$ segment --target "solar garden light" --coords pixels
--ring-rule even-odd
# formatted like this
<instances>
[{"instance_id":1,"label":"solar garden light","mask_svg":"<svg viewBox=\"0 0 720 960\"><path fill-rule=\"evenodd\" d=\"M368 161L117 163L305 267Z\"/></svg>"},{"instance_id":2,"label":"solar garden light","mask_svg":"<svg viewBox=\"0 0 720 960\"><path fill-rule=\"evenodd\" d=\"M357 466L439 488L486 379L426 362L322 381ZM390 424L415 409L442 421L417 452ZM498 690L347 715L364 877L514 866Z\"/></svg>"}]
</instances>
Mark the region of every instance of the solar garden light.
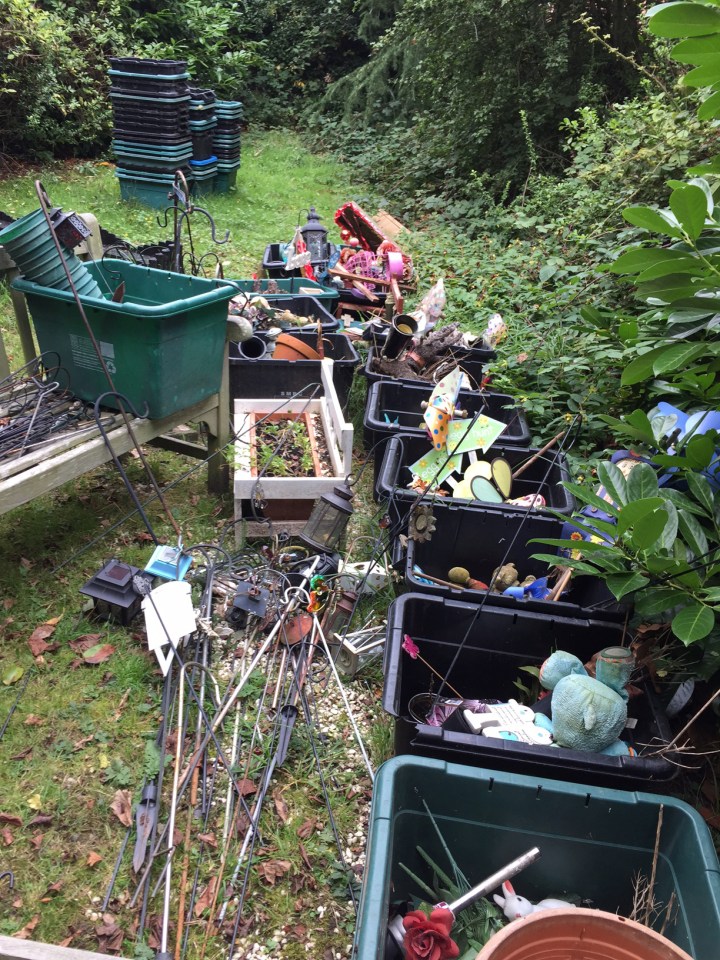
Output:
<instances>
[{"instance_id":1,"label":"solar garden light","mask_svg":"<svg viewBox=\"0 0 720 960\"><path fill-rule=\"evenodd\" d=\"M316 502L300 536L303 541L315 550L324 553L335 553L350 518L354 512L351 502L354 496L347 479L343 484L335 487L331 492L323 494Z\"/></svg>"},{"instance_id":2,"label":"solar garden light","mask_svg":"<svg viewBox=\"0 0 720 960\"><path fill-rule=\"evenodd\" d=\"M125 626L129 625L140 610L142 595L136 590L133 579L136 575L143 576L140 570L128 564L112 559L80 589L81 593L93 599L93 612L99 619L116 621Z\"/></svg>"},{"instance_id":3,"label":"solar garden light","mask_svg":"<svg viewBox=\"0 0 720 960\"><path fill-rule=\"evenodd\" d=\"M90 236L92 231L77 213L73 212L63 213L60 209L57 216L53 218L53 228L55 233L62 244L69 250L73 250L82 243Z\"/></svg>"},{"instance_id":4,"label":"solar garden light","mask_svg":"<svg viewBox=\"0 0 720 960\"><path fill-rule=\"evenodd\" d=\"M307 249L310 254L311 263L323 263L328 261L328 255L327 237L328 231L320 224L321 218L313 206L311 206L307 216L307 221L301 228L301 233Z\"/></svg>"}]
</instances>

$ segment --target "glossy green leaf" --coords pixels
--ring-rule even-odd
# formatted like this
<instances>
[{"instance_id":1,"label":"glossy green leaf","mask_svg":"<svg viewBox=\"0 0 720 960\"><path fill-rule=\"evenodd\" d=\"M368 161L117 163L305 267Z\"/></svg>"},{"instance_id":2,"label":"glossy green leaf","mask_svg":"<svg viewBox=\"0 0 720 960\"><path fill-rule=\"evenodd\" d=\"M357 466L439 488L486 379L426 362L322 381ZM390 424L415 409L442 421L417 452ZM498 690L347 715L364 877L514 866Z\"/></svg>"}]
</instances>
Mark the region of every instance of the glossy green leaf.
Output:
<instances>
[{"instance_id":1,"label":"glossy green leaf","mask_svg":"<svg viewBox=\"0 0 720 960\"><path fill-rule=\"evenodd\" d=\"M700 187L688 184L672 191L670 198L670 208L685 232L693 241L699 236L703 229L706 217L707 208L705 194Z\"/></svg>"},{"instance_id":2,"label":"glossy green leaf","mask_svg":"<svg viewBox=\"0 0 720 960\"><path fill-rule=\"evenodd\" d=\"M696 67L690 71L681 79L684 86L695 89L699 88L712 87L720 81L720 64L715 57Z\"/></svg>"},{"instance_id":3,"label":"glossy green leaf","mask_svg":"<svg viewBox=\"0 0 720 960\"><path fill-rule=\"evenodd\" d=\"M664 506L665 501L658 497L652 497L647 499L632 501L621 508L618 523L618 533L622 534L631 527L649 514L654 512Z\"/></svg>"},{"instance_id":4,"label":"glossy green leaf","mask_svg":"<svg viewBox=\"0 0 720 960\"><path fill-rule=\"evenodd\" d=\"M635 610L638 615L650 617L656 616L672 609L688 598L683 591L671 588L649 588L634 598Z\"/></svg>"},{"instance_id":5,"label":"glossy green leaf","mask_svg":"<svg viewBox=\"0 0 720 960\"><path fill-rule=\"evenodd\" d=\"M678 529L678 519L677 510L674 504L669 501L663 501L663 508L666 512L668 516L668 520L658 541L658 548L670 552L677 537Z\"/></svg>"},{"instance_id":6,"label":"glossy green leaf","mask_svg":"<svg viewBox=\"0 0 720 960\"><path fill-rule=\"evenodd\" d=\"M608 494L611 496L616 505L621 506L626 503L628 499L626 479L617 465L609 461L599 463L597 470L598 478Z\"/></svg>"},{"instance_id":7,"label":"glossy green leaf","mask_svg":"<svg viewBox=\"0 0 720 960\"><path fill-rule=\"evenodd\" d=\"M597 576L599 571L590 564L579 560L560 558L556 555L544 554L533 554L531 558L539 561L546 562L551 565L560 565L571 568L579 572Z\"/></svg>"},{"instance_id":8,"label":"glossy green leaf","mask_svg":"<svg viewBox=\"0 0 720 960\"><path fill-rule=\"evenodd\" d=\"M715 616L711 608L696 602L692 602L682 609L672 620L671 627L673 634L685 644L693 643L706 637L713 629L715 625Z\"/></svg>"},{"instance_id":9,"label":"glossy green leaf","mask_svg":"<svg viewBox=\"0 0 720 960\"><path fill-rule=\"evenodd\" d=\"M701 177L694 177L687 181L691 186L696 186L702 190L705 197L706 205L706 214L709 219L714 219L715 199L710 185L706 179ZM720 63L720 57L718 62Z\"/></svg>"},{"instance_id":10,"label":"glossy green leaf","mask_svg":"<svg viewBox=\"0 0 720 960\"><path fill-rule=\"evenodd\" d=\"M716 35L704 35L683 40L674 46L670 54L671 58L679 62L689 64L699 64L716 58L720 59L720 41Z\"/></svg>"},{"instance_id":11,"label":"glossy green leaf","mask_svg":"<svg viewBox=\"0 0 720 960\"><path fill-rule=\"evenodd\" d=\"M696 559L704 557L708 550L708 542L705 532L696 517L692 514L680 509L678 512L678 521L680 533L683 539L694 555Z\"/></svg>"},{"instance_id":12,"label":"glossy green leaf","mask_svg":"<svg viewBox=\"0 0 720 960\"><path fill-rule=\"evenodd\" d=\"M658 496L658 482L656 472L649 464L643 463L639 463L631 470L627 480L627 493L628 501L633 500L640 500Z\"/></svg>"},{"instance_id":13,"label":"glossy green leaf","mask_svg":"<svg viewBox=\"0 0 720 960\"><path fill-rule=\"evenodd\" d=\"M641 273L660 264L671 264L681 262L689 258L687 253L660 247L656 248L637 247L626 251L613 262L609 268L609 272L620 275Z\"/></svg>"},{"instance_id":14,"label":"glossy green leaf","mask_svg":"<svg viewBox=\"0 0 720 960\"><path fill-rule=\"evenodd\" d=\"M623 343L627 343L636 339L638 335L638 323L634 320L621 322L618 327L618 336Z\"/></svg>"},{"instance_id":15,"label":"glossy green leaf","mask_svg":"<svg viewBox=\"0 0 720 960\"><path fill-rule=\"evenodd\" d=\"M716 505L716 499L712 489L708 480L700 474L693 472L686 473L686 479L689 488L694 497L710 516L713 516Z\"/></svg>"},{"instance_id":16,"label":"glossy green leaf","mask_svg":"<svg viewBox=\"0 0 720 960\"><path fill-rule=\"evenodd\" d=\"M715 445L711 437L706 434L699 434L691 437L687 442L682 445L682 453L685 457L688 465L697 469L702 470L708 467L715 457Z\"/></svg>"},{"instance_id":17,"label":"glossy green leaf","mask_svg":"<svg viewBox=\"0 0 720 960\"><path fill-rule=\"evenodd\" d=\"M668 521L668 513L664 510L656 510L636 522L633 527L629 539L637 550L646 550L653 546L663 534Z\"/></svg>"},{"instance_id":18,"label":"glossy green leaf","mask_svg":"<svg viewBox=\"0 0 720 960\"><path fill-rule=\"evenodd\" d=\"M649 579L637 572L627 572L629 573L612 574L606 578L606 583L609 589L618 600L624 596L641 588L647 585Z\"/></svg>"},{"instance_id":19,"label":"glossy green leaf","mask_svg":"<svg viewBox=\"0 0 720 960\"><path fill-rule=\"evenodd\" d=\"M697 111L697 117L702 121L713 119L720 116L720 91L713 93L705 99Z\"/></svg>"},{"instance_id":20,"label":"glossy green leaf","mask_svg":"<svg viewBox=\"0 0 720 960\"><path fill-rule=\"evenodd\" d=\"M601 414L599 419L611 426L618 436L626 436L643 443L654 444L654 437L651 429L647 430L636 426L628 422L629 418L621 419Z\"/></svg>"},{"instance_id":21,"label":"glossy green leaf","mask_svg":"<svg viewBox=\"0 0 720 960\"><path fill-rule=\"evenodd\" d=\"M675 275L694 276L703 277L707 269L698 258L687 256L681 256L676 259L663 261L653 265L645 270L637 276L636 285L643 285L653 280Z\"/></svg>"},{"instance_id":22,"label":"glossy green leaf","mask_svg":"<svg viewBox=\"0 0 720 960\"><path fill-rule=\"evenodd\" d=\"M639 383L649 378L653 375L653 366L655 359L661 355L667 348L663 346L652 349L634 358L624 369L621 378L622 385L627 386Z\"/></svg>"},{"instance_id":23,"label":"glossy green leaf","mask_svg":"<svg viewBox=\"0 0 720 960\"><path fill-rule=\"evenodd\" d=\"M653 373L657 376L665 373L683 370L685 366L705 352L705 346L701 343L685 343L669 347L653 362Z\"/></svg>"},{"instance_id":24,"label":"glossy green leaf","mask_svg":"<svg viewBox=\"0 0 720 960\"><path fill-rule=\"evenodd\" d=\"M682 231L664 214L657 210L644 206L631 206L623 210L623 216L627 222L637 227L645 229L651 232L678 238L682 238Z\"/></svg>"},{"instance_id":25,"label":"glossy green leaf","mask_svg":"<svg viewBox=\"0 0 720 960\"><path fill-rule=\"evenodd\" d=\"M670 488L662 488L662 495L668 502L672 502L678 509L682 508L686 511L693 513L699 516L705 516L705 511L684 493ZM654 462L658 458L653 458Z\"/></svg>"},{"instance_id":26,"label":"glossy green leaf","mask_svg":"<svg viewBox=\"0 0 720 960\"><path fill-rule=\"evenodd\" d=\"M681 38L701 36L720 32L720 12L713 7L698 3L682 2L655 5L647 12L650 32L660 37L673 38Z\"/></svg>"},{"instance_id":27,"label":"glossy green leaf","mask_svg":"<svg viewBox=\"0 0 720 960\"><path fill-rule=\"evenodd\" d=\"M577 484L569 482L564 482L563 486L575 496L579 501L595 507L617 518L618 514L618 509L611 503L601 498L591 489L587 486ZM587 519L591 521L591 516Z\"/></svg>"},{"instance_id":28,"label":"glossy green leaf","mask_svg":"<svg viewBox=\"0 0 720 960\"><path fill-rule=\"evenodd\" d=\"M703 596L708 602L715 603L720 603L720 587L711 587L702 591Z\"/></svg>"}]
</instances>

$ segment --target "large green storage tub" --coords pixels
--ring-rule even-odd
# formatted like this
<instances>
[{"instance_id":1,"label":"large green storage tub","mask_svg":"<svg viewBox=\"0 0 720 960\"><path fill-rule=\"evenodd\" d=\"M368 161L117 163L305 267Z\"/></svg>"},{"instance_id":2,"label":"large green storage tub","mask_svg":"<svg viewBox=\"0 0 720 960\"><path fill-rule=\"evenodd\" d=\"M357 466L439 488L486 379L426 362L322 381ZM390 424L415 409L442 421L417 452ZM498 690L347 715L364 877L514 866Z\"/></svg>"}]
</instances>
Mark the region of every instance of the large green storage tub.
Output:
<instances>
[{"instance_id":1,"label":"large green storage tub","mask_svg":"<svg viewBox=\"0 0 720 960\"><path fill-rule=\"evenodd\" d=\"M720 868L707 826L693 808L675 798L595 787L476 769L437 760L397 757L382 765L376 778L371 811L365 875L356 932L354 960L384 960L389 906L413 896L423 896L399 865L401 860L411 871L432 883L428 868L415 849L419 845L443 868L448 862L422 802L426 802L458 864L472 883L477 883L535 845L542 856L512 881L517 892L534 901L563 893L576 894L596 908L627 915L633 902L633 878L639 871L650 878L660 804L664 807L655 885L655 899L666 904L674 890L678 904L676 919L665 929L665 935L697 960L716 960L720 954Z\"/></svg>"},{"instance_id":2,"label":"large green storage tub","mask_svg":"<svg viewBox=\"0 0 720 960\"><path fill-rule=\"evenodd\" d=\"M81 296L81 302L117 390L126 396L142 414L147 403L149 418L159 419L192 405L218 391L221 383L228 301L237 293L234 288L221 281L166 272L115 259L87 264L89 270L109 298L123 280L126 292L122 303ZM12 285L25 294L41 351L59 354L59 365L67 374L71 391L80 398L91 402L110 389L72 294L17 278ZM109 397L106 406L118 407Z\"/></svg>"}]
</instances>

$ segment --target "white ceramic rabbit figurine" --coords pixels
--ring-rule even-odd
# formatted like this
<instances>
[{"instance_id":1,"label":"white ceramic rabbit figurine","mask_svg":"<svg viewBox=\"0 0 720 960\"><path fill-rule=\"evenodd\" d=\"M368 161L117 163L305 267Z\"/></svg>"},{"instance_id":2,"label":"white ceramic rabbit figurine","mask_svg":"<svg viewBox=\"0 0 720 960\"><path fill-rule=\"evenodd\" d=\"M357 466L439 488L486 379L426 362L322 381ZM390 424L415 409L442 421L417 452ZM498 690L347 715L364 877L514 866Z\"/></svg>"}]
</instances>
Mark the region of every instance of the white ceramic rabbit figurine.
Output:
<instances>
[{"instance_id":1,"label":"white ceramic rabbit figurine","mask_svg":"<svg viewBox=\"0 0 720 960\"><path fill-rule=\"evenodd\" d=\"M506 918L511 921L542 910L560 908L571 908L577 905L559 899L549 898L544 899L535 904L523 897L516 894L511 883L507 881L502 884L504 896L494 895L493 898L497 905L501 907Z\"/></svg>"}]
</instances>

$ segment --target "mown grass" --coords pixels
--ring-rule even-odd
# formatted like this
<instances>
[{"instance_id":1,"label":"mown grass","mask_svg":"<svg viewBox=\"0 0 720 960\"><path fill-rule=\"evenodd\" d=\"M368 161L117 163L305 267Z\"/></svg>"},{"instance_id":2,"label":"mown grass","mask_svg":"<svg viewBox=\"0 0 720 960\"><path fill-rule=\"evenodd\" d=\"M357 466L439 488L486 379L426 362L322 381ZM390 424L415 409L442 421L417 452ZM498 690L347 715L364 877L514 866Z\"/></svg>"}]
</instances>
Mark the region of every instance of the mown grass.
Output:
<instances>
[{"instance_id":1,"label":"mown grass","mask_svg":"<svg viewBox=\"0 0 720 960\"><path fill-rule=\"evenodd\" d=\"M0 683L0 727L6 719L23 682L30 677L0 744L0 870L11 869L15 874L15 891L0 890L0 933L13 934L30 922L32 938L54 944L70 940L74 948L97 949L98 898L103 899L125 831L108 808L117 788L131 790L136 800L147 768L146 745L153 742L160 722L161 676L139 633L89 619L79 589L111 557L143 567L151 552L132 503L111 465L101 468L0 518L0 680L18 667L25 673L17 683ZM214 217L220 234L229 228L232 240L226 246L212 247L209 229L199 217L192 227L197 251L215 249L221 256L226 276L248 276L258 270L266 242L288 239L313 203L332 230L332 213L346 199L367 200L351 180L348 170L326 157L311 153L289 132L248 135L236 192L201 202ZM270 810L258 859L287 856L294 863L290 875L308 875L293 895L289 883L271 887L254 881L253 912L263 937L271 941L274 930L299 917L310 927L314 922L319 957L325 949L343 947L352 937L344 912L337 926L308 917L315 891L326 889L338 858L325 832L328 819L318 809L319 788L306 731L298 724L286 770L280 772L291 815L286 825ZM104 162L59 165L0 182L0 209L18 218L37 206L33 183L39 177L56 206L94 213L105 228L135 243L159 242L172 232L158 225L155 212L121 201L112 169ZM184 532L185 544L215 540L232 516L232 498L207 495L204 470L196 470L166 494L169 506ZM148 451L154 474L162 486L176 480L196 463L164 451ZM102 664L88 667L68 644L84 634L97 633L114 653ZM7 291L0 291L0 324L11 364L16 369L23 362ZM123 902L134 885L124 861L111 907L128 930L122 953L133 957L132 925L121 917ZM348 831L357 817L353 804L341 802L345 792L358 775L347 771L337 777L338 828ZM307 839L306 850L314 870L308 871L297 853L297 829L312 814L324 819L325 828ZM35 659L26 643L36 626L59 617L54 633L46 641L57 646ZM152 492L139 462L128 457L126 470L143 500ZM157 501L147 508L155 530L171 539L171 529ZM387 734L372 733L374 760L387 751ZM306 956L302 941L288 944L283 957ZM224 944L210 941L207 957L225 956ZM323 761L338 767L334 754ZM382 727L379 704L374 719ZM89 854L102 858L91 866ZM375 691L378 675L368 680Z\"/></svg>"}]
</instances>

